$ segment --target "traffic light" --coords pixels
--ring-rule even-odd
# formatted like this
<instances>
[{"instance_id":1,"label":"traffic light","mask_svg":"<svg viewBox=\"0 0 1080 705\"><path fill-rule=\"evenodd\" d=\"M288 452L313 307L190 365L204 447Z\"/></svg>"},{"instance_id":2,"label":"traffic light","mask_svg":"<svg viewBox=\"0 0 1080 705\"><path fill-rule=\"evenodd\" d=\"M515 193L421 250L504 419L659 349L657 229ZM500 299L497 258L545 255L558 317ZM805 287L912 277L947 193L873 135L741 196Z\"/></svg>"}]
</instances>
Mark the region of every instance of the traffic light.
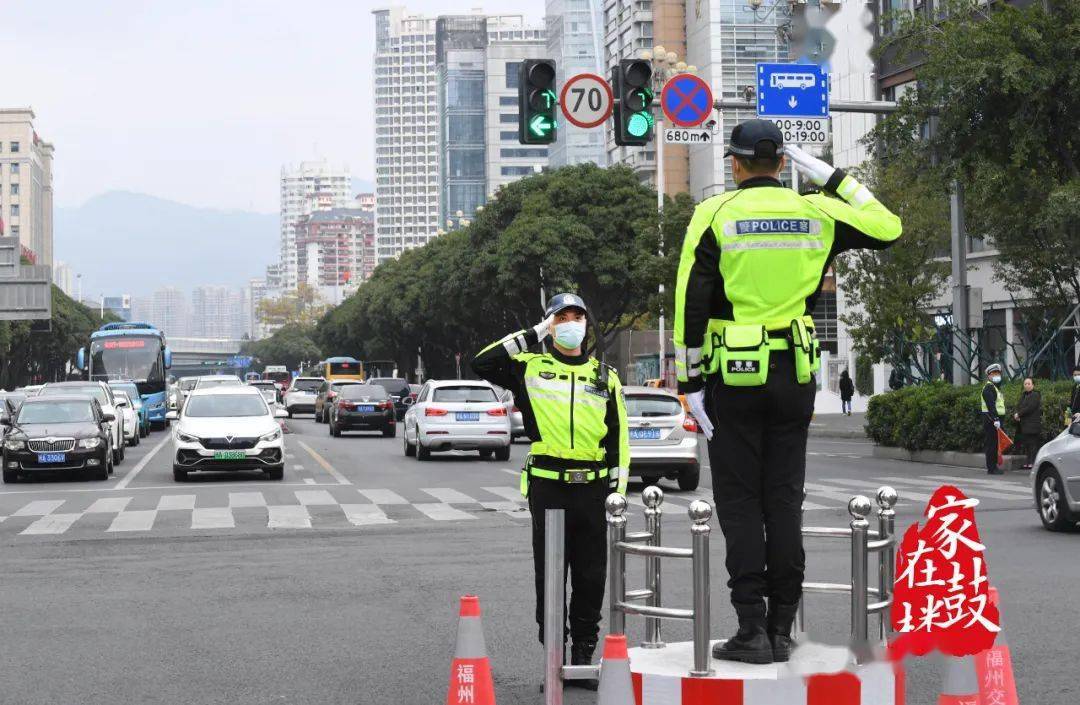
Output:
<instances>
[{"instance_id":1,"label":"traffic light","mask_svg":"<svg viewBox=\"0 0 1080 705\"><path fill-rule=\"evenodd\" d=\"M556 62L549 59L527 59L520 62L518 80L518 135L520 144L549 144L555 142L557 135L556 115L558 98L555 90Z\"/></svg>"},{"instance_id":2,"label":"traffic light","mask_svg":"<svg viewBox=\"0 0 1080 705\"><path fill-rule=\"evenodd\" d=\"M614 132L614 141L618 146L637 146L646 145L652 139L655 120L651 111L651 105L654 95L651 87L652 81L652 67L649 61L629 59L620 61L618 66L612 67L612 86L615 97L613 113L615 123Z\"/></svg>"}]
</instances>

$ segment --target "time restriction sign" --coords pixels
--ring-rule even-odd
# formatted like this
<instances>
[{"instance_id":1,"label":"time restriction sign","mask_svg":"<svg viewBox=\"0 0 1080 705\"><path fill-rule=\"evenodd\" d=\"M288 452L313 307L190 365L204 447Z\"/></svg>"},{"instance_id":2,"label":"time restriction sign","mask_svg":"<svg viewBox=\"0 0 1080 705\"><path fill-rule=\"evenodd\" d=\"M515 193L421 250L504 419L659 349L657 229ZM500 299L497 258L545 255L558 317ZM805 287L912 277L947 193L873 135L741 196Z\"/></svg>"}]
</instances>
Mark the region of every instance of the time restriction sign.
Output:
<instances>
[{"instance_id":1,"label":"time restriction sign","mask_svg":"<svg viewBox=\"0 0 1080 705\"><path fill-rule=\"evenodd\" d=\"M831 141L830 118L766 118L775 123L782 133L785 143L809 145L823 145Z\"/></svg>"},{"instance_id":2,"label":"time restriction sign","mask_svg":"<svg viewBox=\"0 0 1080 705\"><path fill-rule=\"evenodd\" d=\"M574 75L565 83L560 96L560 104L562 112L570 123L582 128L592 128L603 124L612 113L613 103L613 93L608 83L602 77L588 73Z\"/></svg>"}]
</instances>

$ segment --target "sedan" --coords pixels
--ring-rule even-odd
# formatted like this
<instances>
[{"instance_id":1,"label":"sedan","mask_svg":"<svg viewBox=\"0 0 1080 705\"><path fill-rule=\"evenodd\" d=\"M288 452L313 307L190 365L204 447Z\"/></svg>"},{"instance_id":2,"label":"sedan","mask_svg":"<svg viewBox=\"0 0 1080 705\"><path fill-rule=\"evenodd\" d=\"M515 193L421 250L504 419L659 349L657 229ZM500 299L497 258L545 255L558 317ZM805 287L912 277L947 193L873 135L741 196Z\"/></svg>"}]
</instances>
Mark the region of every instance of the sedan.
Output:
<instances>
[{"instance_id":1,"label":"sedan","mask_svg":"<svg viewBox=\"0 0 1080 705\"><path fill-rule=\"evenodd\" d=\"M339 437L344 430L377 430L382 432L383 437L396 437L396 415L393 402L385 389L379 385L360 384L343 386L330 408L329 429L331 436Z\"/></svg>"},{"instance_id":2,"label":"sedan","mask_svg":"<svg viewBox=\"0 0 1080 705\"><path fill-rule=\"evenodd\" d=\"M97 400L105 414L115 417L110 423L113 464L118 465L124 460L126 447L125 442L125 431L122 414L115 408L115 396L112 390L106 383L98 381L73 381L69 382L47 383L38 392L39 397L59 395L81 395L91 397Z\"/></svg>"},{"instance_id":3,"label":"sedan","mask_svg":"<svg viewBox=\"0 0 1080 705\"><path fill-rule=\"evenodd\" d=\"M316 422L325 423L329 422L329 412L337 396L345 386L363 384L363 382L356 380L324 380L320 386L314 402L314 414Z\"/></svg>"},{"instance_id":4,"label":"sedan","mask_svg":"<svg viewBox=\"0 0 1080 705\"><path fill-rule=\"evenodd\" d=\"M406 379L387 377L379 377L366 380L368 384L380 386L384 388L393 404L397 420L402 420L409 406L412 402L410 386Z\"/></svg>"},{"instance_id":5,"label":"sedan","mask_svg":"<svg viewBox=\"0 0 1080 705\"><path fill-rule=\"evenodd\" d=\"M5 425L10 427L3 442L3 483L14 483L19 476L45 472L70 471L88 474L92 479L107 480L113 466L110 425L115 417L104 412L95 398L79 395L51 395L27 399L21 404L15 417L4 416L0 418Z\"/></svg>"},{"instance_id":6,"label":"sedan","mask_svg":"<svg viewBox=\"0 0 1080 705\"><path fill-rule=\"evenodd\" d=\"M406 456L415 456L420 461L429 460L432 452L455 450L478 450L482 458L494 457L501 462L510 459L510 425L505 405L499 399L493 386L487 383L462 380L428 381L421 390L416 403L409 408L404 421L404 451Z\"/></svg>"},{"instance_id":7,"label":"sedan","mask_svg":"<svg viewBox=\"0 0 1080 705\"><path fill-rule=\"evenodd\" d=\"M1044 527L1051 531L1064 531L1072 529L1080 519L1080 421L1075 421L1069 427L1039 450L1030 475L1037 511Z\"/></svg>"},{"instance_id":8,"label":"sedan","mask_svg":"<svg viewBox=\"0 0 1080 705\"><path fill-rule=\"evenodd\" d=\"M136 383L132 381L111 381L107 384L115 391L120 390L126 391L132 403L138 417L139 433L141 437L149 436L150 430L149 408L143 402Z\"/></svg>"},{"instance_id":9,"label":"sedan","mask_svg":"<svg viewBox=\"0 0 1080 705\"><path fill-rule=\"evenodd\" d=\"M655 484L662 478L677 480L680 490L693 491L699 486L700 464L696 422L684 409L676 394L660 388L629 386L623 388L629 434L631 456L630 475L641 477L646 484Z\"/></svg>"},{"instance_id":10,"label":"sedan","mask_svg":"<svg viewBox=\"0 0 1080 705\"><path fill-rule=\"evenodd\" d=\"M273 480L283 480L284 466L284 437L277 418L287 416L284 408L274 412L257 389L241 385L225 385L192 391L180 412L170 411L169 416L177 421L173 436L173 472L175 481L185 481L193 471L223 471L260 470Z\"/></svg>"}]
</instances>

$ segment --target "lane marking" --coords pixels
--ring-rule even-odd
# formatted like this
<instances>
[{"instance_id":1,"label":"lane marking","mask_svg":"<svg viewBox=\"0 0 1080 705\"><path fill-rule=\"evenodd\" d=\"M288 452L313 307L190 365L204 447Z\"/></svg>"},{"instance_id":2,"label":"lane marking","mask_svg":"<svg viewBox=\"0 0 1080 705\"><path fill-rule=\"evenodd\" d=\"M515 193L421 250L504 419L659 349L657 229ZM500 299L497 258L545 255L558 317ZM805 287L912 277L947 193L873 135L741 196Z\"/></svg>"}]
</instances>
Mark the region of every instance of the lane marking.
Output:
<instances>
[{"instance_id":1,"label":"lane marking","mask_svg":"<svg viewBox=\"0 0 1080 705\"><path fill-rule=\"evenodd\" d=\"M24 506L10 516L42 516L50 514L64 504L65 500L39 500L31 502Z\"/></svg>"},{"instance_id":2,"label":"lane marking","mask_svg":"<svg viewBox=\"0 0 1080 705\"><path fill-rule=\"evenodd\" d=\"M130 511L118 513L107 530L109 532L143 531L152 530L157 512L156 510L145 510L143 511Z\"/></svg>"},{"instance_id":3,"label":"lane marking","mask_svg":"<svg viewBox=\"0 0 1080 705\"><path fill-rule=\"evenodd\" d=\"M306 507L298 505L269 505L268 510L268 528L311 528L311 519Z\"/></svg>"},{"instance_id":4,"label":"lane marking","mask_svg":"<svg viewBox=\"0 0 1080 705\"><path fill-rule=\"evenodd\" d=\"M53 514L45 515L28 526L27 528L20 532L20 535L31 535L62 534L83 515L80 513L66 513L64 514Z\"/></svg>"},{"instance_id":5,"label":"lane marking","mask_svg":"<svg viewBox=\"0 0 1080 705\"><path fill-rule=\"evenodd\" d=\"M230 492L228 496L229 498L229 507L235 508L252 507L266 507L266 502L265 498L261 492Z\"/></svg>"},{"instance_id":6,"label":"lane marking","mask_svg":"<svg viewBox=\"0 0 1080 705\"><path fill-rule=\"evenodd\" d=\"M495 495L510 501L521 503L525 503L526 499L521 494L517 488L509 487L482 487L481 489Z\"/></svg>"},{"instance_id":7,"label":"lane marking","mask_svg":"<svg viewBox=\"0 0 1080 705\"><path fill-rule=\"evenodd\" d=\"M196 495L163 495L159 500L157 507L158 511L165 510L194 510L196 501Z\"/></svg>"},{"instance_id":8,"label":"lane marking","mask_svg":"<svg viewBox=\"0 0 1080 705\"><path fill-rule=\"evenodd\" d=\"M401 496L391 490L377 489L362 489L357 491L372 503L378 505L403 505L410 503Z\"/></svg>"},{"instance_id":9,"label":"lane marking","mask_svg":"<svg viewBox=\"0 0 1080 705\"><path fill-rule=\"evenodd\" d=\"M294 493L301 505L306 506L334 506L338 504L337 500L326 490L312 490L310 491L295 491Z\"/></svg>"},{"instance_id":10,"label":"lane marking","mask_svg":"<svg viewBox=\"0 0 1080 705\"><path fill-rule=\"evenodd\" d=\"M304 483L308 485L315 485L316 483L314 479L310 478L304 478Z\"/></svg>"},{"instance_id":11,"label":"lane marking","mask_svg":"<svg viewBox=\"0 0 1080 705\"><path fill-rule=\"evenodd\" d=\"M507 473L516 477L520 477L522 470L515 470L507 468L500 468L500 471Z\"/></svg>"},{"instance_id":12,"label":"lane marking","mask_svg":"<svg viewBox=\"0 0 1080 705\"><path fill-rule=\"evenodd\" d=\"M855 493L845 493L838 490L841 488L826 486L807 482L803 484L806 494L818 497L824 497L841 503L844 507Z\"/></svg>"},{"instance_id":13,"label":"lane marking","mask_svg":"<svg viewBox=\"0 0 1080 705\"><path fill-rule=\"evenodd\" d=\"M437 521L472 520L477 518L473 515L455 508L448 504L442 503L417 503L413 505L416 509L430 518Z\"/></svg>"},{"instance_id":14,"label":"lane marking","mask_svg":"<svg viewBox=\"0 0 1080 705\"><path fill-rule=\"evenodd\" d=\"M451 488L421 488L421 491L432 496L436 499L443 503L475 503L478 501L471 497Z\"/></svg>"},{"instance_id":15,"label":"lane marking","mask_svg":"<svg viewBox=\"0 0 1080 705\"><path fill-rule=\"evenodd\" d=\"M370 504L342 504L340 506L347 520L352 524L356 526L383 524L392 524L396 522L386 516L384 512L376 505Z\"/></svg>"},{"instance_id":16,"label":"lane marking","mask_svg":"<svg viewBox=\"0 0 1080 705\"><path fill-rule=\"evenodd\" d=\"M342 485L351 485L352 483L343 476L326 460L314 450L306 444L298 440L297 443L309 453L316 462Z\"/></svg>"},{"instance_id":17,"label":"lane marking","mask_svg":"<svg viewBox=\"0 0 1080 705\"><path fill-rule=\"evenodd\" d=\"M484 501L479 503L486 509L497 511L513 518L527 520L531 519L531 514L522 504L512 501Z\"/></svg>"},{"instance_id":18,"label":"lane marking","mask_svg":"<svg viewBox=\"0 0 1080 705\"><path fill-rule=\"evenodd\" d=\"M95 501L85 510L85 513L118 513L124 511L129 503L132 501L133 497L112 497L108 498L102 498Z\"/></svg>"},{"instance_id":19,"label":"lane marking","mask_svg":"<svg viewBox=\"0 0 1080 705\"><path fill-rule=\"evenodd\" d=\"M235 521L230 507L216 507L214 508L201 508L192 510L191 523L191 529L235 528Z\"/></svg>"},{"instance_id":20,"label":"lane marking","mask_svg":"<svg viewBox=\"0 0 1080 705\"><path fill-rule=\"evenodd\" d=\"M874 496L881 485L872 482L860 481L836 478L819 478L817 481L837 485L837 489L844 489L853 488L867 493L873 503ZM903 496L905 499L925 502L930 499L930 495L907 488L904 488Z\"/></svg>"},{"instance_id":21,"label":"lane marking","mask_svg":"<svg viewBox=\"0 0 1080 705\"><path fill-rule=\"evenodd\" d=\"M309 483L303 482L290 482L259 480L253 479L249 481L204 482L199 485L193 485L191 489L213 489L239 487L252 487L261 486L278 488L283 487L302 487ZM121 489L116 487L97 488L63 489L52 490L38 489L19 490L6 492L0 491L0 497L8 495L35 494L70 494L115 492ZM133 492L159 490L177 490L178 484L160 486L156 485L127 487L126 492ZM336 482L316 482L316 486L339 486Z\"/></svg>"},{"instance_id":22,"label":"lane marking","mask_svg":"<svg viewBox=\"0 0 1080 705\"><path fill-rule=\"evenodd\" d=\"M977 478L929 475L924 477L931 479L940 480L954 484L961 481L979 485L983 485L995 490L1013 492L1027 497L1032 495L1032 490L1027 486L1005 481L997 481Z\"/></svg>"},{"instance_id":23,"label":"lane marking","mask_svg":"<svg viewBox=\"0 0 1080 705\"><path fill-rule=\"evenodd\" d=\"M125 489L136 476L141 472L160 449L171 440L171 436L168 434L142 458L135 467L120 480L115 487L116 490L120 490Z\"/></svg>"},{"instance_id":24,"label":"lane marking","mask_svg":"<svg viewBox=\"0 0 1080 705\"><path fill-rule=\"evenodd\" d=\"M306 468L302 465L294 465L292 469L295 471L302 471Z\"/></svg>"},{"instance_id":25,"label":"lane marking","mask_svg":"<svg viewBox=\"0 0 1080 705\"><path fill-rule=\"evenodd\" d=\"M1009 494L1014 490L1007 490L1007 492L985 489L980 486L975 486L973 489L977 491L977 496L997 499L1010 500L1029 500L1031 496L1030 492L1026 490L1021 490L1015 494ZM905 491L901 494L906 494L906 488L902 487L904 483L926 488L936 489L942 486L943 482L936 482L929 480L885 476L876 478L875 479L891 482L902 486L898 489ZM949 483L950 484L955 484L955 480Z\"/></svg>"}]
</instances>

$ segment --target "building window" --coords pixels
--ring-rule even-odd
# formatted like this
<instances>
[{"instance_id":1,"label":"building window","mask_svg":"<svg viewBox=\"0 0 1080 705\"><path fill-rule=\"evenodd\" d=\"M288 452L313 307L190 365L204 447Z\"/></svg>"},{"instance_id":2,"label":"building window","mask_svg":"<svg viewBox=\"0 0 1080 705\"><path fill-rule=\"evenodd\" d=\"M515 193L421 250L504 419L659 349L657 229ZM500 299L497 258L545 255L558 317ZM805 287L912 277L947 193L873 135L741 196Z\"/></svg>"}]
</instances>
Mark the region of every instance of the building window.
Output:
<instances>
[{"instance_id":1,"label":"building window","mask_svg":"<svg viewBox=\"0 0 1080 705\"><path fill-rule=\"evenodd\" d=\"M547 148L502 148L499 155L503 158L546 158L548 154Z\"/></svg>"},{"instance_id":2,"label":"building window","mask_svg":"<svg viewBox=\"0 0 1080 705\"><path fill-rule=\"evenodd\" d=\"M10 207L10 214L12 218L18 217L20 213L20 207L16 204L12 204Z\"/></svg>"},{"instance_id":3,"label":"building window","mask_svg":"<svg viewBox=\"0 0 1080 705\"><path fill-rule=\"evenodd\" d=\"M501 176L526 176L535 173L533 166L503 166L501 169Z\"/></svg>"},{"instance_id":4,"label":"building window","mask_svg":"<svg viewBox=\"0 0 1080 705\"><path fill-rule=\"evenodd\" d=\"M518 122L518 114L500 114L500 123L505 124L513 124Z\"/></svg>"},{"instance_id":5,"label":"building window","mask_svg":"<svg viewBox=\"0 0 1080 705\"><path fill-rule=\"evenodd\" d=\"M500 131L500 139L502 140L517 141L519 136L516 131Z\"/></svg>"},{"instance_id":6,"label":"building window","mask_svg":"<svg viewBox=\"0 0 1080 705\"><path fill-rule=\"evenodd\" d=\"M10 229L11 235L13 237L18 238L20 234L20 225L12 225Z\"/></svg>"},{"instance_id":7,"label":"building window","mask_svg":"<svg viewBox=\"0 0 1080 705\"><path fill-rule=\"evenodd\" d=\"M10 194L14 196L19 194L19 184L17 183L12 183L10 186Z\"/></svg>"},{"instance_id":8,"label":"building window","mask_svg":"<svg viewBox=\"0 0 1080 705\"><path fill-rule=\"evenodd\" d=\"M17 163L12 163L10 166L10 172L13 174L18 174L19 172L19 163L15 162Z\"/></svg>"},{"instance_id":9,"label":"building window","mask_svg":"<svg viewBox=\"0 0 1080 705\"><path fill-rule=\"evenodd\" d=\"M500 96L499 104L502 106L511 106L517 104L517 96Z\"/></svg>"},{"instance_id":10,"label":"building window","mask_svg":"<svg viewBox=\"0 0 1080 705\"><path fill-rule=\"evenodd\" d=\"M20 150L20 143L17 141L12 141L10 145L10 151L13 153L18 153Z\"/></svg>"},{"instance_id":11,"label":"building window","mask_svg":"<svg viewBox=\"0 0 1080 705\"><path fill-rule=\"evenodd\" d=\"M510 88L517 89L519 84L518 78L519 68L522 62L505 62L505 68L506 72L505 79L506 88Z\"/></svg>"}]
</instances>

